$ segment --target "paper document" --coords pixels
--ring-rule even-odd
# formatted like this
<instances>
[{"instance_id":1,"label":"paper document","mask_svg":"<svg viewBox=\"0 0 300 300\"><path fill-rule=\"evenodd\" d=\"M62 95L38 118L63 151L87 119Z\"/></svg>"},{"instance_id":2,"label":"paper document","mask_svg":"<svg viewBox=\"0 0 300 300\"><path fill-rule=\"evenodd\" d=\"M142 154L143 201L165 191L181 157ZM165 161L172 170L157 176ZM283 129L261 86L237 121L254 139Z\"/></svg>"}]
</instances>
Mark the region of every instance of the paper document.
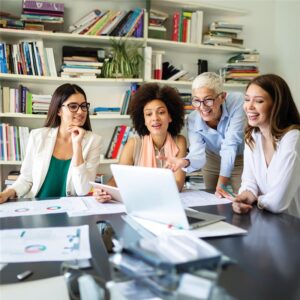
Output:
<instances>
[{"instance_id":1,"label":"paper document","mask_svg":"<svg viewBox=\"0 0 300 300\"><path fill-rule=\"evenodd\" d=\"M68 215L69 217L82 216L93 215L112 214L121 213L126 212L125 206L123 204L119 203L110 203L112 202L102 203L98 202L94 197L83 197L81 198L87 208L86 210L78 211L72 210L74 211L68 211Z\"/></svg>"},{"instance_id":2,"label":"paper document","mask_svg":"<svg viewBox=\"0 0 300 300\"><path fill-rule=\"evenodd\" d=\"M65 198L48 200L41 200L9 202L1 204L0 209L0 217L11 217L31 215L49 214L58 213L64 213L70 211L82 211L87 209L84 203L80 197L69 198Z\"/></svg>"},{"instance_id":3,"label":"paper document","mask_svg":"<svg viewBox=\"0 0 300 300\"><path fill-rule=\"evenodd\" d=\"M70 300L67 287L65 280L63 276L56 276L56 277L26 282L21 282L13 284L8 284L0 285L0 291L1 299L13 300L14 299L30 300L35 299L51 300L55 299L64 300Z\"/></svg>"},{"instance_id":4,"label":"paper document","mask_svg":"<svg viewBox=\"0 0 300 300\"><path fill-rule=\"evenodd\" d=\"M187 190L180 193L180 197L185 207L191 207L200 206L215 205L231 203L233 202L225 198L219 198L213 194L202 191Z\"/></svg>"},{"instance_id":5,"label":"paper document","mask_svg":"<svg viewBox=\"0 0 300 300\"><path fill-rule=\"evenodd\" d=\"M198 228L190 230L176 229L170 229L169 225L143 219L136 217L132 217L133 219L145 228L156 236L167 234L176 234L181 233L185 231L187 234L191 234L196 237L201 238L210 237L214 237L231 235L235 235L244 234L248 232L241 228L225 222L221 221L205 226Z\"/></svg>"},{"instance_id":6,"label":"paper document","mask_svg":"<svg viewBox=\"0 0 300 300\"><path fill-rule=\"evenodd\" d=\"M89 229L87 224L82 226L60 227L34 228L26 229L28 228L1 230L0 233L0 263L30 262L45 261L60 261L86 259L92 258L91 257L89 238Z\"/></svg>"}]
</instances>

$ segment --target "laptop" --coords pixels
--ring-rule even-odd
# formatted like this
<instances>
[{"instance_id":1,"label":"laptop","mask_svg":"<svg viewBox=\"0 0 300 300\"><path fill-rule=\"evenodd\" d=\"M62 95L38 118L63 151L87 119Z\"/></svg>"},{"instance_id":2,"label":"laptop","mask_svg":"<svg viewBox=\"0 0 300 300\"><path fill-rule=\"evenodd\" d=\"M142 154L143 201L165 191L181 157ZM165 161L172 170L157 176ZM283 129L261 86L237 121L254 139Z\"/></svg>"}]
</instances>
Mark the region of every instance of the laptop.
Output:
<instances>
[{"instance_id":1,"label":"laptop","mask_svg":"<svg viewBox=\"0 0 300 300\"><path fill-rule=\"evenodd\" d=\"M168 169L142 167L112 164L111 168L113 175L118 187L124 204L129 215L166 224L171 227L185 229L192 229L204 226L225 219L225 217L196 211L189 209L185 210L181 201L173 172Z\"/></svg>"}]
</instances>

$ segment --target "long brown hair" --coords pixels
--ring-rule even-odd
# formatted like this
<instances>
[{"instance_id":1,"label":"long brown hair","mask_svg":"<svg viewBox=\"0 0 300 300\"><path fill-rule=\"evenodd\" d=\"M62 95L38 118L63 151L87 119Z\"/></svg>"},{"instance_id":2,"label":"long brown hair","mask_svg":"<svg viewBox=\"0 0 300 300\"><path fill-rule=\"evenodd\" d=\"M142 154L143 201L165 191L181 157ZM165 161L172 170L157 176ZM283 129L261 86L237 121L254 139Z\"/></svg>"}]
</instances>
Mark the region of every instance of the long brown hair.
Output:
<instances>
[{"instance_id":1,"label":"long brown hair","mask_svg":"<svg viewBox=\"0 0 300 300\"><path fill-rule=\"evenodd\" d=\"M82 88L81 89L78 85L66 83L62 85L57 88L52 96L52 97L46 120L44 126L47 127L56 127L60 126L61 122L61 120L60 116L58 116L59 109L61 108L63 103L72 95L78 93L83 95L86 102L87 102L86 94L85 93ZM86 120L83 126L81 127L87 130L92 131L89 115L88 111L87 114Z\"/></svg>"},{"instance_id":2,"label":"long brown hair","mask_svg":"<svg viewBox=\"0 0 300 300\"><path fill-rule=\"evenodd\" d=\"M270 128L273 139L273 144L275 150L276 148L276 142L280 140L284 135L284 134L293 129L297 129L300 130L300 115L296 105L294 101L289 87L283 78L277 75L271 74L267 74L256 77L247 85L246 91L253 84L258 86L268 93L272 99L273 103L271 110L270 119ZM252 132L260 130L256 127L253 127L248 124L245 130L245 141L252 150L255 144L255 143L252 137Z\"/></svg>"}]
</instances>

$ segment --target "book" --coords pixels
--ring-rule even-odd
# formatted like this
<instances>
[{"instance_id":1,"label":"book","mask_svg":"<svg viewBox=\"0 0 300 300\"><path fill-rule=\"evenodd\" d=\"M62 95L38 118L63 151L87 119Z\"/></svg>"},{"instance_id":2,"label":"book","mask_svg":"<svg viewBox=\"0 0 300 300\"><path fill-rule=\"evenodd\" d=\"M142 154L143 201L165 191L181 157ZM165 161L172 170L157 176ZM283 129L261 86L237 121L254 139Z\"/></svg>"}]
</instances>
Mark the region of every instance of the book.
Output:
<instances>
[{"instance_id":1,"label":"book","mask_svg":"<svg viewBox=\"0 0 300 300\"><path fill-rule=\"evenodd\" d=\"M64 12L64 3L44 2L32 0L23 0L22 8L25 9L40 11L57 12Z\"/></svg>"},{"instance_id":2,"label":"book","mask_svg":"<svg viewBox=\"0 0 300 300\"><path fill-rule=\"evenodd\" d=\"M120 126L116 126L114 129L114 131L111 138L110 142L105 155L105 158L109 159L111 158L111 154L117 138L118 131Z\"/></svg>"},{"instance_id":3,"label":"book","mask_svg":"<svg viewBox=\"0 0 300 300\"><path fill-rule=\"evenodd\" d=\"M178 79L188 73L188 71L182 70L181 70L166 80L173 81L178 80Z\"/></svg>"},{"instance_id":4,"label":"book","mask_svg":"<svg viewBox=\"0 0 300 300\"><path fill-rule=\"evenodd\" d=\"M77 21L73 24L69 26L68 31L69 32L71 33L72 32L79 28L82 28L100 16L101 16L101 12L99 9L95 9L90 12L82 17Z\"/></svg>"},{"instance_id":5,"label":"book","mask_svg":"<svg viewBox=\"0 0 300 300\"><path fill-rule=\"evenodd\" d=\"M53 50L53 48L45 48L46 52L46 55L49 68L50 74L48 74L52 77L57 77L57 72L55 62Z\"/></svg>"},{"instance_id":6,"label":"book","mask_svg":"<svg viewBox=\"0 0 300 300\"><path fill-rule=\"evenodd\" d=\"M113 112L120 112L120 107L95 107L94 110L95 113L110 112L110 113Z\"/></svg>"},{"instance_id":7,"label":"book","mask_svg":"<svg viewBox=\"0 0 300 300\"><path fill-rule=\"evenodd\" d=\"M118 155L119 150L124 136L126 129L127 126L125 125L121 125L120 128L119 134L118 134L116 142L112 151L111 157L112 159L116 159Z\"/></svg>"},{"instance_id":8,"label":"book","mask_svg":"<svg viewBox=\"0 0 300 300\"><path fill-rule=\"evenodd\" d=\"M151 79L151 65L152 51L152 47L146 46L148 47L144 47L144 80L146 81Z\"/></svg>"}]
</instances>

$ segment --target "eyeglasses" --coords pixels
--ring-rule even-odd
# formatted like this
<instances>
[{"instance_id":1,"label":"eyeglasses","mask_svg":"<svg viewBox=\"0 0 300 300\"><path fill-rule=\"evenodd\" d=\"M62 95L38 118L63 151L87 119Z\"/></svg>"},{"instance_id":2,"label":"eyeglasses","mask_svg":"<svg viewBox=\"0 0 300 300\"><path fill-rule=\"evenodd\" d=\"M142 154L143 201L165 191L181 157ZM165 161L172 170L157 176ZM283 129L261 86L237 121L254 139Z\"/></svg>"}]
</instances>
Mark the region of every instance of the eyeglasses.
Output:
<instances>
[{"instance_id":1,"label":"eyeglasses","mask_svg":"<svg viewBox=\"0 0 300 300\"><path fill-rule=\"evenodd\" d=\"M83 112L87 112L89 110L90 104L91 103L85 102L81 104L80 105L76 103L70 103L65 105L63 104L60 106L67 106L70 112L77 112L79 110L79 106Z\"/></svg>"},{"instance_id":2,"label":"eyeglasses","mask_svg":"<svg viewBox=\"0 0 300 300\"><path fill-rule=\"evenodd\" d=\"M220 93L214 98L207 98L203 100L201 100L197 97L193 97L192 100L192 104L195 108L199 108L203 102L204 106L208 106L209 107L213 106L214 102L222 93Z\"/></svg>"}]
</instances>

